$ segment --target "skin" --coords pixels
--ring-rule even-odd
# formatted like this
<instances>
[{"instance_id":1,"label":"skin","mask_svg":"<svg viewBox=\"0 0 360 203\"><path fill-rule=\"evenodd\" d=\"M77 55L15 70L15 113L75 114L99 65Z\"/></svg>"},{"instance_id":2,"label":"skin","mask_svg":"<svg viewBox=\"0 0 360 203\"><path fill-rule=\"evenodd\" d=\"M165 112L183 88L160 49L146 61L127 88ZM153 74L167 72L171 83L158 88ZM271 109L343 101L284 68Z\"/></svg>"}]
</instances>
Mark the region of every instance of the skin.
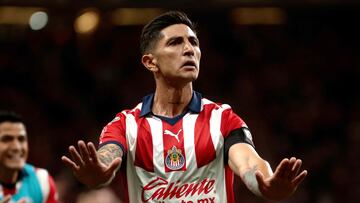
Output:
<instances>
[{"instance_id":1,"label":"skin","mask_svg":"<svg viewBox=\"0 0 360 203\"><path fill-rule=\"evenodd\" d=\"M255 194L271 200L282 200L288 198L294 193L301 182L303 181L307 174L307 170L300 170L302 164L301 160L294 157L290 158L284 158L276 168L275 172L273 172L268 162L262 159L257 153L254 148L247 144L243 143L239 143L230 147L229 152L229 166L242 180L249 190Z\"/></svg>"},{"instance_id":2,"label":"skin","mask_svg":"<svg viewBox=\"0 0 360 203\"><path fill-rule=\"evenodd\" d=\"M191 99L193 90L192 81L196 80L199 73L201 53L199 45L199 41L196 35L188 26L181 24L175 24L163 29L161 33L162 36L154 48L150 53L143 55L142 60L143 65L154 74L156 85L154 100L152 110L154 114L169 117L173 117L183 113ZM193 63L193 65L187 65L186 62Z\"/></svg>"},{"instance_id":3,"label":"skin","mask_svg":"<svg viewBox=\"0 0 360 203\"><path fill-rule=\"evenodd\" d=\"M193 90L192 82L197 79L199 73L201 53L197 36L189 27L183 24L176 24L164 28L161 32L161 37L152 50L142 56L142 62L145 67L153 73L156 83L156 87L152 110L153 114L169 117L173 117L179 115L184 112L191 99ZM240 143L232 146L229 151L229 166L242 180L249 189L253 193L268 199L277 200L286 198L293 194L300 183L306 177L307 171L300 171L301 164L301 160L294 158L281 160L274 173L269 164L259 156L253 148L246 144ZM86 144L82 141L78 141L78 150L73 146L68 147L72 159L65 156L62 157L63 162L71 168L78 179L82 182L90 187L97 187L109 183L115 175L116 170L121 164L121 157L123 153L120 147L114 144L108 144L102 147L96 152L94 146L91 142Z\"/></svg>"},{"instance_id":4,"label":"skin","mask_svg":"<svg viewBox=\"0 0 360 203\"><path fill-rule=\"evenodd\" d=\"M28 148L27 135L25 127L23 123L17 122L4 122L0 124L0 178L1 182L12 184L16 183L20 171L24 166L28 156ZM0 203L5 203L10 201L11 197L9 194L4 199L0 201ZM24 202L24 200L20 200L18 203Z\"/></svg>"}]
</instances>

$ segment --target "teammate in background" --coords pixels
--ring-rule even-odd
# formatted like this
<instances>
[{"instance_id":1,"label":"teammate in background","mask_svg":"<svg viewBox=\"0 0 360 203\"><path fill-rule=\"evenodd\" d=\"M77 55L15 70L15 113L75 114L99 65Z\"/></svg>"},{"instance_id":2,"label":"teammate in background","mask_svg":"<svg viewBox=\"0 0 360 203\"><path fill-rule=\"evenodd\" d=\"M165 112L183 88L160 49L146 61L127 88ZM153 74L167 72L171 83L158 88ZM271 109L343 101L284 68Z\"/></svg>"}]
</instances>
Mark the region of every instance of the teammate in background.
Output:
<instances>
[{"instance_id":1,"label":"teammate in background","mask_svg":"<svg viewBox=\"0 0 360 203\"><path fill-rule=\"evenodd\" d=\"M147 96L134 108L120 112L103 130L100 137L100 144L97 152L93 143L79 140L78 147L70 146L69 151L71 158L63 156L62 161L72 169L74 174L81 182L90 187L98 187L110 183L119 167L125 165L120 169L127 181L126 187L128 195L126 201L134 203L143 202L186 202L190 203L201 202L234 203L233 182L234 173L239 176L250 191L257 195L270 200L280 200L290 197L307 175L307 171L301 169L302 161L294 157L283 159L273 172L269 164L259 156L255 150L250 131L244 121L233 111L229 105L216 103L202 97L200 93L193 91L192 82L198 78L201 54L199 41L193 24L183 12L170 11L156 18L147 24L143 29L140 43L142 55L142 64L153 73L156 84L155 93Z\"/></svg>"},{"instance_id":2,"label":"teammate in background","mask_svg":"<svg viewBox=\"0 0 360 203\"><path fill-rule=\"evenodd\" d=\"M28 138L25 126L20 116L12 112L0 111L0 203L11 203L15 202L20 203L57 203L57 193L53 179L45 169L37 168L27 163L26 163L28 155Z\"/></svg>"}]
</instances>

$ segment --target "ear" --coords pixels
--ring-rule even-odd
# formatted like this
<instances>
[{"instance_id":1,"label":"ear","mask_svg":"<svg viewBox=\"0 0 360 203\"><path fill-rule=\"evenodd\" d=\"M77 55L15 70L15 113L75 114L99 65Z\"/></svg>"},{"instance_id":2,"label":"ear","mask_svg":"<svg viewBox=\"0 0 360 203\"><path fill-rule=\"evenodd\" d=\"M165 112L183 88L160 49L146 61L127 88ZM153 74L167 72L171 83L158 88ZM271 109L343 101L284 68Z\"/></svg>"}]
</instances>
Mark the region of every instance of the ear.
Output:
<instances>
[{"instance_id":1,"label":"ear","mask_svg":"<svg viewBox=\"0 0 360 203\"><path fill-rule=\"evenodd\" d=\"M157 72L158 70L157 64L157 60L155 58L153 54L144 54L142 57L142 63L146 68L152 72Z\"/></svg>"}]
</instances>

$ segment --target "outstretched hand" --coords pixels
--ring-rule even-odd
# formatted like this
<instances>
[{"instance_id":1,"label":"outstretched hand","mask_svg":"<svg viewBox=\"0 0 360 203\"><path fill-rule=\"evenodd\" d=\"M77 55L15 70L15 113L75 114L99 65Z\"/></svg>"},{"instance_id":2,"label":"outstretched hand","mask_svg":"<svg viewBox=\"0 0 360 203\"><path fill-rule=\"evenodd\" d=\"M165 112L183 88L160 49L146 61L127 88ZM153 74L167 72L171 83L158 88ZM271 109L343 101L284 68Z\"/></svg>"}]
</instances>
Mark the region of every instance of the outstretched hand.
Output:
<instances>
[{"instance_id":1,"label":"outstretched hand","mask_svg":"<svg viewBox=\"0 0 360 203\"><path fill-rule=\"evenodd\" d=\"M273 200L280 200L286 198L290 196L294 193L301 182L303 181L307 174L306 169L300 172L301 164L302 166L302 161L293 157L290 160L286 158L282 160L276 169L273 175L265 179L263 175L259 170L255 173L258 185L260 191L264 197Z\"/></svg>"},{"instance_id":2,"label":"outstretched hand","mask_svg":"<svg viewBox=\"0 0 360 203\"><path fill-rule=\"evenodd\" d=\"M100 161L95 148L94 144L91 142L86 143L81 140L78 143L79 152L74 146L69 146L69 152L72 159L65 156L61 158L65 165L71 168L76 178L81 182L91 188L98 187L102 185L107 183L111 178L115 176L115 172L119 167L121 163L121 158L119 157L113 160L110 164L106 165Z\"/></svg>"}]
</instances>

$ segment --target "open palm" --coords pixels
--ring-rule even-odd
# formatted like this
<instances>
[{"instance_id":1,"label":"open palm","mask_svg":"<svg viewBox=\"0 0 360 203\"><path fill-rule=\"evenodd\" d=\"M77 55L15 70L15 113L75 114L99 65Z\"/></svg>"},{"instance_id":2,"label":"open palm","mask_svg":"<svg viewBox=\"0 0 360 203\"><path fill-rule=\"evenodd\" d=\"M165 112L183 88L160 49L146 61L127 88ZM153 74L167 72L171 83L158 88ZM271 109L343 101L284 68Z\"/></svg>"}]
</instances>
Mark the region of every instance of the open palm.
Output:
<instances>
[{"instance_id":1,"label":"open palm","mask_svg":"<svg viewBox=\"0 0 360 203\"><path fill-rule=\"evenodd\" d=\"M264 178L263 174L259 171L256 172L256 178L258 182L260 192L262 193L264 197L269 199L276 200L280 200L288 197L292 195L296 190L299 184L303 181L307 174L307 170L303 170L300 174L300 168L302 164L302 161L293 157L290 160L286 158L282 160L276 169L273 175L267 178Z\"/></svg>"},{"instance_id":2,"label":"open palm","mask_svg":"<svg viewBox=\"0 0 360 203\"><path fill-rule=\"evenodd\" d=\"M78 144L79 151L73 146L69 146L69 152L71 156L71 159L65 156L62 157L62 161L69 167L71 168L76 178L81 182L91 188L100 186L108 182L114 176L117 169L121 163L121 157L114 159L108 166L100 161L99 160L94 144L90 142L86 145L84 141L79 141Z\"/></svg>"}]
</instances>

